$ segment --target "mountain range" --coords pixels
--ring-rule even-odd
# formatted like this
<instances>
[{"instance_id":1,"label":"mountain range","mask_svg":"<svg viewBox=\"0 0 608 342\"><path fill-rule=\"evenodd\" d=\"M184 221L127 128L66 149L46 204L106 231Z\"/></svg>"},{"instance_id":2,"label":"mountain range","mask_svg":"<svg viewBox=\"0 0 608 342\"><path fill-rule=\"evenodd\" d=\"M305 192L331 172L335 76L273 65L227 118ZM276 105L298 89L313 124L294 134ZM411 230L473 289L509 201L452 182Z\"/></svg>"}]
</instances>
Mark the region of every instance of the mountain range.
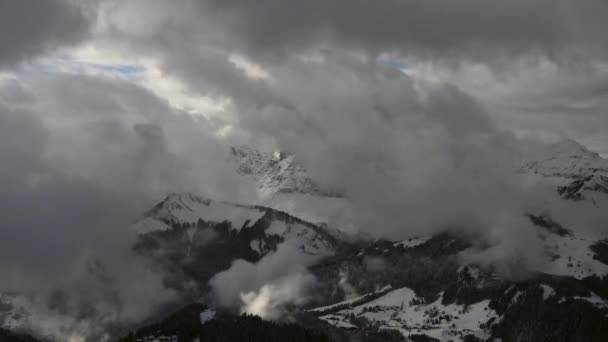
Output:
<instances>
[{"instance_id":1,"label":"mountain range","mask_svg":"<svg viewBox=\"0 0 608 342\"><path fill-rule=\"evenodd\" d=\"M412 237L396 241L372 238L354 231L353 214L345 190L324 189L292 155L280 152L266 153L247 146L230 147L229 152L237 172L254 185L261 195L256 203L235 203L217 200L191 193L170 193L137 220L131 227L139 236L133 250L164 269L167 284L182 295L172 308L157 314L157 323L142 322L142 327L125 334L124 341L201 341L213 331L247 326L251 329L281 329L282 336L289 336L290 329L303 329L314 340L339 341L488 341L604 341L608 336L608 233L590 232L569 222L562 222L547 207L521 214L536 229L541 256L537 263L530 265L515 260L504 266L464 258L472 251L483 251L493 247L484 236L460 228L451 228L433 235ZM293 260L309 260L301 265L314 280L313 295L303 300L278 306L289 325L272 327L220 306L214 295L213 281L240 260L253 266L267 263L287 248ZM608 161L574 141L564 141L536 148L524 156L513 172L551 184L553 197L547 199L547 206L558 201L561 206L585 207L586 212L601 212L608 207ZM29 311L27 299L17 294L0 294L0 327L17 332L35 318Z\"/></svg>"}]
</instances>

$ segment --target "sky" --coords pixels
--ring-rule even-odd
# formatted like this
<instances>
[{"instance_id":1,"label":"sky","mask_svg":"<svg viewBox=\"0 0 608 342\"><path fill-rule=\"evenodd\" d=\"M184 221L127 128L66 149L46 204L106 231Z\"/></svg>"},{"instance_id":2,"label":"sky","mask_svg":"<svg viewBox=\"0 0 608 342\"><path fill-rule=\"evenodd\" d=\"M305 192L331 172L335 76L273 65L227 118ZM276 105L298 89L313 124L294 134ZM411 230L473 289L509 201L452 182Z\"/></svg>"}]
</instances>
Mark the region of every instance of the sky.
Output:
<instances>
[{"instance_id":1,"label":"sky","mask_svg":"<svg viewBox=\"0 0 608 342\"><path fill-rule=\"evenodd\" d=\"M551 140L572 138L603 154L608 154L605 116L606 60L607 44L603 38L605 2L598 0L587 1L583 4L568 0L552 1L517 0L506 4L490 4L477 0L465 0L454 6L437 0L424 2L387 0L371 6L365 1L306 1L263 1L254 5L246 1L209 1L179 0L177 5L169 5L162 1L100 1L96 0L54 1L26 1L18 5L7 2L1 40L5 47L1 56L3 79L15 77L24 83L39 72L84 75L99 79L117 79L143 87L180 110L212 120L218 133L248 134L247 127L239 127L239 102L250 101L259 104L281 99L270 99L284 81L283 68L295 72L290 65L309 61L298 66L319 69L328 65L322 59L360 58L362 63L376 64L376 68L399 68L416 82L447 83L454 85L480 102L501 127L522 136L540 137ZM21 14L30 20L17 20Z\"/></svg>"},{"instance_id":2,"label":"sky","mask_svg":"<svg viewBox=\"0 0 608 342\"><path fill-rule=\"evenodd\" d=\"M138 320L153 307L176 295L163 287L159 275L138 261L124 263L134 236L125 227L168 192L190 191L221 199L246 203L252 196L225 164L225 146L235 143L293 152L322 184L345 189L356 210L358 227L380 236L396 238L435 231L447 225L462 225L489 232L499 239L512 237L513 227L527 228L513 221L513 213L521 212L531 194L510 177L509 165L534 141L577 140L591 150L608 157L608 21L606 0L419 1L409 0L172 0L0 0L0 189L0 206L5 208L0 231L0 273L4 289L25 291L45 303L60 290L79 293L61 305L76 308L91 304L99 318L112 311L114 320ZM99 291L83 269L98 259L107 264L110 285ZM148 279L148 292L130 285L133 277ZM76 319L74 329L92 330ZM158 292L154 302L144 295Z\"/></svg>"}]
</instances>

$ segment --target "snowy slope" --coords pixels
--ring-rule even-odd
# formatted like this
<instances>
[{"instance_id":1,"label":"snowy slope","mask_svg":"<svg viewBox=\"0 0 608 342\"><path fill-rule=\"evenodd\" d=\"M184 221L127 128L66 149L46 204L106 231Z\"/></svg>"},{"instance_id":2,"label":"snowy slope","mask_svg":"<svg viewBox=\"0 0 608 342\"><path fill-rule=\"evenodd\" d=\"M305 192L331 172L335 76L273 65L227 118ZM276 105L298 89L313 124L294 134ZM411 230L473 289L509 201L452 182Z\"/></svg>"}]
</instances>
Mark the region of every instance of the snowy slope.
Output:
<instances>
[{"instance_id":1,"label":"snowy slope","mask_svg":"<svg viewBox=\"0 0 608 342\"><path fill-rule=\"evenodd\" d=\"M608 199L608 160L603 158L597 153L589 151L585 147L573 140L566 140L554 144L538 146L527 153L523 160L520 172L539 176L556 184L559 193L563 198L576 201L588 199L597 206Z\"/></svg>"},{"instance_id":2,"label":"snowy slope","mask_svg":"<svg viewBox=\"0 0 608 342\"><path fill-rule=\"evenodd\" d=\"M557 143L546 145L542 145L530 151L524 159L522 170L549 177L576 178L592 175L597 175L608 176L608 160L604 159L597 153L589 151L582 145L572 140L566 140Z\"/></svg>"},{"instance_id":3,"label":"snowy slope","mask_svg":"<svg viewBox=\"0 0 608 342\"><path fill-rule=\"evenodd\" d=\"M393 282L398 274L407 274L411 281L412 270L429 272L420 276L433 276L441 271L447 282L454 281L447 269L439 267L450 258L455 258L464 248L446 252L455 245L452 240L442 241L430 236L373 244L340 255L338 236L329 229L333 227L348 228L352 225L352 214L348 200L338 192L323 190L310 176L306 169L291 156L281 153L264 153L248 147L231 148L237 171L259 188L260 200L255 203L238 204L213 200L189 193L171 194L145 214L132 227L143 237L153 236L160 241L167 239L163 252L154 255L185 267L188 275L200 269L218 271L224 269L234 260L240 258L256 262L275 249L280 242L293 241L302 254L321 256L339 255L333 262L361 263L361 273L348 273L353 283L370 277L370 268L376 267L377 281L363 290L357 288L356 294L367 293L344 301L340 298L320 304L331 304L308 311L320 315L323 320L340 327L356 329L370 323L381 328L397 329L405 336L424 334L443 341L459 341L469 334L485 339L491 335L490 325L499 323L502 318L490 305L491 298L481 296L468 305L456 303L441 304L448 295L447 286L432 293L438 295L431 300L415 293L415 285ZM559 200L569 205L590 205L600 210L608 205L608 161L572 140L535 149L525 158L519 171L554 183ZM541 231L545 261L534 270L550 275L572 277L577 281L593 275L603 276L608 274L608 265L594 249L607 236L588 237L576 231L577 226L568 224L569 232ZM76 324L68 317L59 316L47 317L38 313L24 297L0 295L0 308L11 308L0 312L0 326L12 329L28 325L33 319L47 322L45 329L50 335L55 327ZM600 308L608 308L608 304L600 292L567 297L557 293L553 287L544 284L540 287L542 300L577 300L590 303ZM475 269L471 267L475 291L491 287L487 277L477 277ZM218 227L226 230L220 240L222 244L211 241L205 233ZM207 264L225 257L225 263L216 269ZM435 283L423 282L424 287L446 285L434 278ZM205 284L209 272L194 280ZM199 317L203 321L212 317L211 310ZM319 273L319 283L326 281L323 277L332 273ZM516 302L523 293L516 292L512 301ZM394 263L399 254L405 255L400 263ZM604 247L608 256L608 242ZM317 223L329 223L329 227Z\"/></svg>"},{"instance_id":4,"label":"snowy slope","mask_svg":"<svg viewBox=\"0 0 608 342\"><path fill-rule=\"evenodd\" d=\"M281 152L263 152L249 146L230 147L230 152L237 172L254 184L259 191L259 198L256 204L287 212L292 215L317 224L327 224L330 229L336 229L342 232L356 232L352 208L347 198L342 195L342 191L322 188L301 163L292 155ZM533 145L522 157L519 165L515 166L516 171L530 176L534 179L552 184L561 198L588 203L592 206L598 208L608 207L608 160L602 158L599 154L592 152L573 140L566 140L558 143Z\"/></svg>"},{"instance_id":5,"label":"snowy slope","mask_svg":"<svg viewBox=\"0 0 608 342\"><path fill-rule=\"evenodd\" d=\"M545 263L540 267L535 270L548 274L573 277L577 279L581 279L593 275L603 276L608 274L608 265L601 262L593 251L591 247L599 242L593 239L571 235L562 236L555 234L548 234L544 239L544 251Z\"/></svg>"},{"instance_id":6,"label":"snowy slope","mask_svg":"<svg viewBox=\"0 0 608 342\"><path fill-rule=\"evenodd\" d=\"M234 204L225 202L214 201L188 193L182 194L171 194L158 204L141 219L136 222L133 228L139 233L147 233L153 231L170 229L172 224L196 224L200 219L206 222L213 223L229 222L234 230L239 230L254 223L264 215L265 211L262 209Z\"/></svg>"},{"instance_id":7,"label":"snowy slope","mask_svg":"<svg viewBox=\"0 0 608 342\"><path fill-rule=\"evenodd\" d=\"M196 239L211 227L227 223L235 238L241 236L250 238L249 247L261 257L276 248L276 236L282 241L289 241L296 244L302 252L312 255L330 255L334 253L336 248L334 239L321 228L302 220L266 207L254 206L248 206L226 202L218 202L188 193L184 194L172 194L168 196L132 226L141 235L165 231L175 231L179 235L181 229L187 238L185 241L190 249ZM262 228L262 232L252 232L254 226Z\"/></svg>"},{"instance_id":8,"label":"snowy slope","mask_svg":"<svg viewBox=\"0 0 608 342\"><path fill-rule=\"evenodd\" d=\"M326 197L340 197L340 193L335 190L323 189L309 176L307 171L302 164L295 160L294 156L281 152L266 153L247 146L240 146L238 147L231 147L231 153L237 168L237 172L252 179L258 186L261 191L266 194L283 193L294 193L307 194Z\"/></svg>"},{"instance_id":9,"label":"snowy slope","mask_svg":"<svg viewBox=\"0 0 608 342\"><path fill-rule=\"evenodd\" d=\"M248 146L231 147L231 154L238 172L255 184L260 193L258 204L286 212L310 222L327 224L331 228L347 232L356 231L352 209L347 198L343 196L341 191L321 188L302 164L291 155L280 152L263 152ZM557 195L564 199L583 202L597 208L608 207L608 161L596 153L588 150L580 144L572 140L566 140L553 144L544 144L532 145L514 168L518 172L528 175L535 182L542 181L553 185Z\"/></svg>"},{"instance_id":10,"label":"snowy slope","mask_svg":"<svg viewBox=\"0 0 608 342\"><path fill-rule=\"evenodd\" d=\"M338 189L323 189L309 174L305 167L296 160L294 156L283 152L263 152L248 146L230 147L232 160L238 173L244 177L258 189L259 197L258 202L252 204L260 205L287 212L292 215L313 223L326 224L332 228L344 231L352 230L353 225L352 210L348 201Z\"/></svg>"},{"instance_id":11,"label":"snowy slope","mask_svg":"<svg viewBox=\"0 0 608 342\"><path fill-rule=\"evenodd\" d=\"M557 143L539 146L529 151L525 158L520 171L537 177L541 180L554 184L556 191L556 198L548 198L546 210L563 224L569 227L567 234L540 234L544 245L545 264L535 270L549 274L572 277L582 279L594 274L600 276L608 275L608 265L600 261L592 249L599 241L608 238L608 232L602 234L600 229L587 229L589 224L595 226L607 217L603 212L608 209L608 160L601 157L598 153L592 152L574 140L566 140Z\"/></svg>"},{"instance_id":12,"label":"snowy slope","mask_svg":"<svg viewBox=\"0 0 608 342\"><path fill-rule=\"evenodd\" d=\"M442 341L462 341L465 335L472 335L484 339L489 337L489 322L494 321L498 318L496 312L488 307L489 299L467 306L454 304L442 305L442 295L436 300L430 303L425 303L423 299L418 297L413 290L405 287L390 292L381 297L366 303L320 317L331 324L344 327L352 327L363 320L377 325L381 328L398 330L406 337L414 334L423 334ZM350 304L347 302L338 304Z\"/></svg>"},{"instance_id":13,"label":"snowy slope","mask_svg":"<svg viewBox=\"0 0 608 342\"><path fill-rule=\"evenodd\" d=\"M607 314L608 301L592 292L587 292L579 296L564 297L564 288L555 288L551 285L540 282L522 285L514 285L497 292L493 299L484 299L465 305L453 303L444 305L444 293L440 293L437 299L430 302L426 301L409 288L405 287L394 290L380 297L362 304L352 304L352 300L334 304L341 310L322 315L321 319L335 326L350 329L357 329L368 326L399 331L403 336L411 338L422 335L442 341L467 341L473 336L483 341L491 340L496 326L505 323L506 312L512 309L516 316L522 308L530 305L554 308L562 304L566 309L575 302L597 309L600 316ZM510 312L507 319L513 319ZM325 308L310 310L314 312ZM605 318L603 323L608 323Z\"/></svg>"}]
</instances>

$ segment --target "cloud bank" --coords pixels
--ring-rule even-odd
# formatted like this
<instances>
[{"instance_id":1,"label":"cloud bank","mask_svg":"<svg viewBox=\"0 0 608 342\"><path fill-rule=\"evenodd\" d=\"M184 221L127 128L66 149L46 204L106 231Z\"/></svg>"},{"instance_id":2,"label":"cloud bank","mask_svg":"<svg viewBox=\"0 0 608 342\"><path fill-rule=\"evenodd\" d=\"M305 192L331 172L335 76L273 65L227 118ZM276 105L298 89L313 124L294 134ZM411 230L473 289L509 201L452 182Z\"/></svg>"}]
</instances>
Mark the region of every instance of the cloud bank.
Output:
<instances>
[{"instance_id":1,"label":"cloud bank","mask_svg":"<svg viewBox=\"0 0 608 342\"><path fill-rule=\"evenodd\" d=\"M162 285L162 277L129 252L134 236L125 227L166 192L200 192L212 198L248 203L254 197L225 163L225 145L234 142L266 146L295 153L317 180L330 187L344 189L354 208L357 228L374 236L397 239L455 228L483 234L497 245L491 256L502 260L523 254L532 262L536 257L534 229L519 217L548 193L546 188L528 188L512 172L525 147L520 137L582 139L602 153L608 153L606 86L608 78L608 44L604 36L608 4L602 0L516 0L503 3L475 0L453 2L396 0L363 1L227 0L26 0L0 4L0 116L0 205L5 213L0 231L0 290L25 292L51 310L77 311L91 305L95 320L112 311L109 321L136 320L175 294ZM288 303L305 297L313 281L305 270L308 262L281 250L255 266L238 260L231 269L213 279L220 304L273 317ZM70 67L71 62L87 57L94 61ZM175 105L177 95L195 111Z\"/></svg>"},{"instance_id":2,"label":"cloud bank","mask_svg":"<svg viewBox=\"0 0 608 342\"><path fill-rule=\"evenodd\" d=\"M164 102L145 90L124 82L103 80L80 76L41 75L26 80L9 80L1 84L0 111L0 157L2 161L0 203L4 210L0 235L0 262L1 292L25 294L43 309L77 318L71 326L41 332L63 339L61 330L89 328L78 332L94 340L106 333L107 325L127 326L144 318L160 305L176 299L177 293L165 287L162 274L131 250L136 237L129 227L148 208L170 191L196 191L215 198L241 197L236 193L243 191L236 180L232 182L228 167L224 166L226 151L206 129L205 123L196 121L184 113L175 112ZM97 322L99 331L89 325Z\"/></svg>"},{"instance_id":3,"label":"cloud bank","mask_svg":"<svg viewBox=\"0 0 608 342\"><path fill-rule=\"evenodd\" d=\"M245 313L255 314L268 319L283 319L288 305L301 305L310 300L316 281L315 277L308 272L307 268L323 256L312 256L301 252L296 242L288 240L278 246L276 251L266 256L256 263L251 263L240 259L235 261L228 270L219 273L212 278L209 283L217 301L217 305Z\"/></svg>"}]
</instances>

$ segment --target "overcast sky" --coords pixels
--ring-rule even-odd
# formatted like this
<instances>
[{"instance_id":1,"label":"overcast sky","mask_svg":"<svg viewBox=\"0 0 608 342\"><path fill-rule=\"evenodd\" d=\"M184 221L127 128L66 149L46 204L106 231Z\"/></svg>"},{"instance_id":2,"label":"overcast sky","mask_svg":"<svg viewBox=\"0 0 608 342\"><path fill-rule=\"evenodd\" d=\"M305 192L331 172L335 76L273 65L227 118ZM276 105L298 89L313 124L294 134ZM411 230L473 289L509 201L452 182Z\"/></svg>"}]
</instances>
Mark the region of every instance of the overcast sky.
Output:
<instances>
[{"instance_id":1,"label":"overcast sky","mask_svg":"<svg viewBox=\"0 0 608 342\"><path fill-rule=\"evenodd\" d=\"M123 308L158 304L133 294L143 292L128 286L128 276L148 277L151 291L159 292L162 284L152 273L140 274L138 264L123 265L120 258L134 239L125 227L169 191L188 191L245 203L253 196L224 165L225 145L239 143L294 152L320 183L349 190L360 228L391 239L431 232L447 225L487 227L498 237L514 236L511 213L520 213L530 196L513 183L510 174L514 159L526 150L522 138L549 141L571 138L608 157L608 2L604 0L464 0L456 1L422 0L0 0L0 206L5 207L0 232L0 290L25 290L45 298L69 282L80 295L70 305L95 304L99 312L118 312L119 319L138 319L140 311ZM93 258L100 258L127 280L114 281L115 290L92 299L86 294L98 292L81 269ZM120 305L107 307L107 297L117 298ZM159 302L173 295L166 291Z\"/></svg>"},{"instance_id":2,"label":"overcast sky","mask_svg":"<svg viewBox=\"0 0 608 342\"><path fill-rule=\"evenodd\" d=\"M601 0L517 0L498 4L481 0L465 0L456 2L395 0L369 1L314 1L179 0L170 2L155 0L28 0L3 2L0 64L3 79L11 78L25 84L37 82L33 77L45 72L60 78L66 74L89 75L96 80L117 79L144 87L174 107L212 120L213 128L219 134L250 134L250 128L242 124L242 105L266 106L270 103L285 103L285 96L278 94L285 84L312 68L316 70L327 68L329 59L356 58L377 69L400 69L417 82L450 83L469 95L485 107L501 129L545 139L572 138L603 154L608 154L606 107L608 44L604 38L607 3Z\"/></svg>"}]
</instances>

